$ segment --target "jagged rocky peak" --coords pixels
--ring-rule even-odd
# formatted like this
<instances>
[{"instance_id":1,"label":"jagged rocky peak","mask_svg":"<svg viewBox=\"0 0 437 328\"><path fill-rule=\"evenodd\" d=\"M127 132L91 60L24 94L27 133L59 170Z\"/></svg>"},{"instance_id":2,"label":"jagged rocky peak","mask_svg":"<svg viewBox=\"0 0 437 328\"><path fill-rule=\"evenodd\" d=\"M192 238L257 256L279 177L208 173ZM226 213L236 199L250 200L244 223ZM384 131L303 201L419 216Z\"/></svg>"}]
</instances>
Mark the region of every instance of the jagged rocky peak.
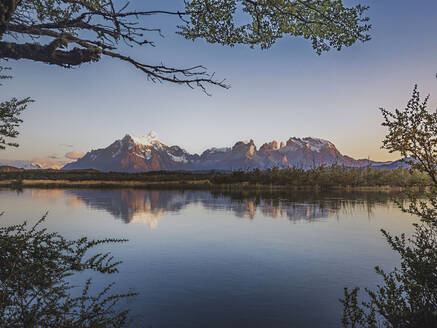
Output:
<instances>
[{"instance_id":1,"label":"jagged rocky peak","mask_svg":"<svg viewBox=\"0 0 437 328\"><path fill-rule=\"evenodd\" d=\"M249 156L253 156L256 151L256 147L253 142L253 139L252 142L249 147L249 149L246 154Z\"/></svg>"},{"instance_id":2,"label":"jagged rocky peak","mask_svg":"<svg viewBox=\"0 0 437 328\"><path fill-rule=\"evenodd\" d=\"M260 149L260 151L267 152L275 151L279 149L280 148L278 142L279 141L273 140L272 142L263 144ZM281 147L282 145L284 143L281 143Z\"/></svg>"},{"instance_id":3,"label":"jagged rocky peak","mask_svg":"<svg viewBox=\"0 0 437 328\"><path fill-rule=\"evenodd\" d=\"M244 153L246 157L251 157L255 154L257 150L253 139L250 139L250 141L240 141L235 144L232 148L232 153Z\"/></svg>"},{"instance_id":4,"label":"jagged rocky peak","mask_svg":"<svg viewBox=\"0 0 437 328\"><path fill-rule=\"evenodd\" d=\"M250 149L256 150L256 147L253 139L250 139L250 141L240 141L235 144L232 148L232 151L235 152L243 151L247 151Z\"/></svg>"}]
</instances>

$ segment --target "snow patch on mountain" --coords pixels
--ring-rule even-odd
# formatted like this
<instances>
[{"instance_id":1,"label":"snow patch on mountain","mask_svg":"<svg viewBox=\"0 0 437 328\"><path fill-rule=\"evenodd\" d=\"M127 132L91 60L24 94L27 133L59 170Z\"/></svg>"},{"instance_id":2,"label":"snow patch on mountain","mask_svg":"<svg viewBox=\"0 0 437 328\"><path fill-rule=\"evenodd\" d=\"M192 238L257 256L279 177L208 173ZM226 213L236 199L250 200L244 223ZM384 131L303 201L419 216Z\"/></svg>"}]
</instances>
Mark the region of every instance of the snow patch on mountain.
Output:
<instances>
[{"instance_id":1,"label":"snow patch on mountain","mask_svg":"<svg viewBox=\"0 0 437 328\"><path fill-rule=\"evenodd\" d=\"M226 147L218 148L214 147L212 148L211 148L207 150L210 154L219 153L224 153L232 150L231 149L230 147Z\"/></svg>"},{"instance_id":2,"label":"snow patch on mountain","mask_svg":"<svg viewBox=\"0 0 437 328\"><path fill-rule=\"evenodd\" d=\"M121 154L122 146L122 141L120 140L118 140L118 145L117 143L118 149L112 154L112 158L114 158Z\"/></svg>"},{"instance_id":3,"label":"snow patch on mountain","mask_svg":"<svg viewBox=\"0 0 437 328\"><path fill-rule=\"evenodd\" d=\"M153 131L151 131L148 135L144 136L138 136L128 135L136 144L146 146L153 146L156 144L160 143L157 133Z\"/></svg>"},{"instance_id":4,"label":"snow patch on mountain","mask_svg":"<svg viewBox=\"0 0 437 328\"><path fill-rule=\"evenodd\" d=\"M177 156L173 155L170 153L168 153L169 156L173 161L183 163L188 163L188 160L184 157L186 156Z\"/></svg>"},{"instance_id":5,"label":"snow patch on mountain","mask_svg":"<svg viewBox=\"0 0 437 328\"><path fill-rule=\"evenodd\" d=\"M146 160L150 160L152 157L151 151L149 150L144 151L146 152L141 153L137 153L133 154L136 155L138 157L142 158Z\"/></svg>"}]
</instances>

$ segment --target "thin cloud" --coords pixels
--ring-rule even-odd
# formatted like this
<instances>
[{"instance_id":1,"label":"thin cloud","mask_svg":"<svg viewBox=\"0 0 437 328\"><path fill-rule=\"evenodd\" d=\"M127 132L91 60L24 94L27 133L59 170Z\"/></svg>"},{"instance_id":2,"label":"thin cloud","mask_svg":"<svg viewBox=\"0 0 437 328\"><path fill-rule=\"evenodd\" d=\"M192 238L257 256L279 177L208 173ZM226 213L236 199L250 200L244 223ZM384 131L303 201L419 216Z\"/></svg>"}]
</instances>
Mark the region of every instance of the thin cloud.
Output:
<instances>
[{"instance_id":1,"label":"thin cloud","mask_svg":"<svg viewBox=\"0 0 437 328\"><path fill-rule=\"evenodd\" d=\"M65 157L71 160L75 160L81 158L85 155L83 152L77 151L72 151L67 153L66 152Z\"/></svg>"}]
</instances>

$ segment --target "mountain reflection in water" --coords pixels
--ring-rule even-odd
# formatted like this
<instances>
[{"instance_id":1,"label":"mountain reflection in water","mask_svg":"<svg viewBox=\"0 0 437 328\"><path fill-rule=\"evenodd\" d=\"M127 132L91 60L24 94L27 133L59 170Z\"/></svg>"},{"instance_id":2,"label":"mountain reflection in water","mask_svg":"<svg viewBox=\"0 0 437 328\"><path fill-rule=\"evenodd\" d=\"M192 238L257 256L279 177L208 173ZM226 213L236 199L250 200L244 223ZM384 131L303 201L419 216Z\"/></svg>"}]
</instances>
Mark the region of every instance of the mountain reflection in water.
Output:
<instances>
[{"instance_id":1,"label":"mountain reflection in water","mask_svg":"<svg viewBox=\"0 0 437 328\"><path fill-rule=\"evenodd\" d=\"M65 197L71 206L87 206L94 209L103 210L111 214L114 218L122 220L126 223L138 223L145 224L152 228L157 227L160 220L168 213L177 213L191 205L199 205L206 209L216 211L228 211L233 213L236 217L254 219L258 211L267 217L276 218L286 218L292 221L312 221L324 219L336 216L341 211L351 212L356 207L366 208L370 215L373 207L376 203L386 203L390 198L390 194L380 193L358 193L334 194L312 193L298 192L294 193L242 192L218 192L198 191L154 190L122 189L118 190L71 189L67 190L35 190L32 196L41 197Z\"/></svg>"}]
</instances>

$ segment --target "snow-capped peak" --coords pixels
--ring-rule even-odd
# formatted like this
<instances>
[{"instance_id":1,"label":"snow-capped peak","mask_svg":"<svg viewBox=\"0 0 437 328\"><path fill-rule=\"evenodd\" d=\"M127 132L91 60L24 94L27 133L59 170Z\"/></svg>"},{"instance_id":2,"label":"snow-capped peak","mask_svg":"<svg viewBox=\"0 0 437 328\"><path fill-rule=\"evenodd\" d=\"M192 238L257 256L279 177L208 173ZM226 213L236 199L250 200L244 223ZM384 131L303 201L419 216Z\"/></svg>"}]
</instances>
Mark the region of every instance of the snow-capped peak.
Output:
<instances>
[{"instance_id":1,"label":"snow-capped peak","mask_svg":"<svg viewBox=\"0 0 437 328\"><path fill-rule=\"evenodd\" d=\"M297 146L302 148L303 147L310 149L312 151L321 152L322 148L326 147L326 146L330 148L334 147L332 143L327 140L316 138L309 137L301 138L299 138L293 137L288 140L292 141L294 145L298 145Z\"/></svg>"},{"instance_id":2,"label":"snow-capped peak","mask_svg":"<svg viewBox=\"0 0 437 328\"><path fill-rule=\"evenodd\" d=\"M147 146L152 146L160 142L158 138L157 133L153 131L151 131L148 135L144 136L139 136L129 135L135 143L140 145Z\"/></svg>"},{"instance_id":3,"label":"snow-capped peak","mask_svg":"<svg viewBox=\"0 0 437 328\"><path fill-rule=\"evenodd\" d=\"M303 140L309 148L316 151L320 151L324 146L328 146L332 145L331 142L328 141L323 139L318 138L306 137L307 138L303 138Z\"/></svg>"}]
</instances>

